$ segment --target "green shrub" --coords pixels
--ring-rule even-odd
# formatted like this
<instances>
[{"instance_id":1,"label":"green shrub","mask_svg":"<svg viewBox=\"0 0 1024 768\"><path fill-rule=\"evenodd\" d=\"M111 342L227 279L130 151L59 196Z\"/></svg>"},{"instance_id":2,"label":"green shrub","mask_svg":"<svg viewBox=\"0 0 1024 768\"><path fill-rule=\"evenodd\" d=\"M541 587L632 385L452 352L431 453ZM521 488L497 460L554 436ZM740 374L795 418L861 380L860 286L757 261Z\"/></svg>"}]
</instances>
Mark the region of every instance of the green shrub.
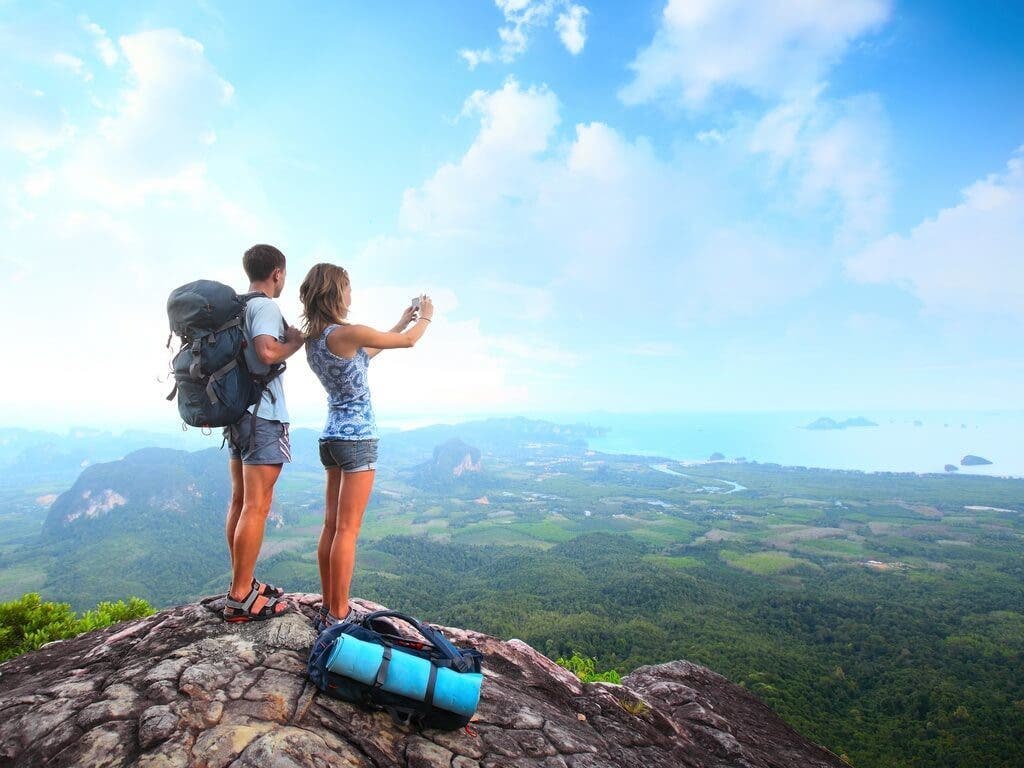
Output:
<instances>
[{"instance_id":1,"label":"green shrub","mask_svg":"<svg viewBox=\"0 0 1024 768\"><path fill-rule=\"evenodd\" d=\"M27 593L17 600L0 604L0 662L30 651L35 650L47 643L105 627L118 622L143 617L153 613L153 608L144 600L132 597L125 601L99 603L95 608L78 617L68 604L42 601L38 593Z\"/></svg>"},{"instance_id":2,"label":"green shrub","mask_svg":"<svg viewBox=\"0 0 1024 768\"><path fill-rule=\"evenodd\" d=\"M583 656L575 650L570 658L558 657L556 663L574 674L583 682L605 682L620 684L621 680L620 674L613 669L598 673L596 669L596 659Z\"/></svg>"}]
</instances>

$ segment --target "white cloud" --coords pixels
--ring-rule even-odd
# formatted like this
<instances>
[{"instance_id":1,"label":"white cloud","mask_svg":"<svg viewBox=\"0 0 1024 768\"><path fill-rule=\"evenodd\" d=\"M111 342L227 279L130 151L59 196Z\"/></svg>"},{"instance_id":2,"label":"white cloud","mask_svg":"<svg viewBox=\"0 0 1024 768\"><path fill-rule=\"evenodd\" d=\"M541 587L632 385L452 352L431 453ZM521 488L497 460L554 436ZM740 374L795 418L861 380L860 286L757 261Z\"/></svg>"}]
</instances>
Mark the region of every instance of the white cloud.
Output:
<instances>
[{"instance_id":1,"label":"white cloud","mask_svg":"<svg viewBox=\"0 0 1024 768\"><path fill-rule=\"evenodd\" d=\"M28 121L17 121L6 126L4 141L31 160L36 161L44 160L52 153L62 148L75 138L77 131L77 127L65 122L55 125L50 125Z\"/></svg>"},{"instance_id":2,"label":"white cloud","mask_svg":"<svg viewBox=\"0 0 1024 768\"><path fill-rule=\"evenodd\" d=\"M774 238L736 213L728 174L705 174L694 166L660 158L644 137L631 140L609 126L598 122L576 125L568 141L558 141L559 101L546 86L525 88L510 78L499 91L473 93L463 112L480 120L478 135L459 160L446 164L403 197L399 236L373 240L360 260L386 272L402 273L427 264L435 281L463 281L468 273L483 279L484 297L464 297L468 307L500 326L509 323L573 323L591 330L616 324L615 308L625 302L636 314L628 322L637 333L666 332L666 325L750 316L809 292L820 280L825 258ZM486 287L511 285L525 298L538 289L545 298L542 313L520 311L523 302L501 300L512 292Z\"/></svg>"},{"instance_id":3,"label":"white cloud","mask_svg":"<svg viewBox=\"0 0 1024 768\"><path fill-rule=\"evenodd\" d=\"M109 208L141 205L151 196L175 195L191 199L198 206L213 204L229 213L232 206L207 179L202 153L210 145L211 123L232 97L233 87L218 75L204 55L203 45L173 29L152 30L120 38L120 44L129 68L129 87L122 93L112 115L102 119L96 132L82 139L64 168L65 181L78 196Z\"/></svg>"},{"instance_id":4,"label":"white cloud","mask_svg":"<svg viewBox=\"0 0 1024 768\"><path fill-rule=\"evenodd\" d=\"M710 130L701 131L697 133L696 137L699 142L703 144L721 144L725 141L725 137L721 132L716 129L708 129Z\"/></svg>"},{"instance_id":5,"label":"white cloud","mask_svg":"<svg viewBox=\"0 0 1024 768\"><path fill-rule=\"evenodd\" d=\"M689 325L717 323L730 318L755 316L766 309L782 306L797 297L808 294L823 282L827 266L823 258L797 246L781 242L777 236L741 226L718 230L704 241L694 257L681 264L674 278L680 287L676 309L677 316Z\"/></svg>"},{"instance_id":6,"label":"white cloud","mask_svg":"<svg viewBox=\"0 0 1024 768\"><path fill-rule=\"evenodd\" d=\"M487 225L486 213L504 198L530 194L537 156L545 150L559 122L557 97L545 87L522 89L514 79L509 79L498 92L476 91L465 103L462 115L480 117L480 130L473 144L459 162L444 165L418 189L407 190L403 198L400 216L403 227L412 231L430 231L436 235L454 229L476 228Z\"/></svg>"},{"instance_id":7,"label":"white cloud","mask_svg":"<svg viewBox=\"0 0 1024 768\"><path fill-rule=\"evenodd\" d=\"M97 53L104 64L108 67L112 67L117 63L119 56L115 46L103 28L83 15L78 18L83 28L93 37L94 43Z\"/></svg>"},{"instance_id":8,"label":"white cloud","mask_svg":"<svg viewBox=\"0 0 1024 768\"><path fill-rule=\"evenodd\" d=\"M58 52L54 54L52 61L56 66L77 76L88 82L92 80L92 75L85 67L84 63L80 58L64 52Z\"/></svg>"},{"instance_id":9,"label":"white cloud","mask_svg":"<svg viewBox=\"0 0 1024 768\"><path fill-rule=\"evenodd\" d=\"M1022 146L1009 161L1004 172L990 175L965 189L960 205L940 211L936 217L921 222L907 235L891 234L877 241L846 262L847 273L854 279L870 283L894 283L917 297L927 311L956 316L966 312L1011 315L1024 320L1024 152Z\"/></svg>"},{"instance_id":10,"label":"white cloud","mask_svg":"<svg viewBox=\"0 0 1024 768\"><path fill-rule=\"evenodd\" d=\"M26 155L22 177L3 188L7 211L5 251L24 255L10 265L18 287L6 304L13 317L32 317L34 332L52 339L68 333L68 318L73 316L76 339L117 338L119 347L133 351L117 371L118 398L110 399L109 379L87 343L69 345L58 358L38 354L31 337L18 338L11 355L31 362L36 382L30 390L0 394L6 408L15 403L55 420L74 410L68 418L123 422L137 415L173 420L171 407L161 401L169 387L156 378L166 372L168 356L162 345L168 333L162 310L170 288L203 276L238 285L240 254L256 239L274 242L281 230L271 210L254 214L249 205L259 204L258 185L237 183L228 191L210 176L207 160L216 149L208 140L222 120L233 89L217 74L199 43L174 30L155 30L120 38L126 67L113 70L125 79L121 93L101 93L103 107L79 98L73 115L64 114L47 99L24 93L16 132L4 125L4 140ZM80 374L74 398L69 402L60 389L68 369ZM39 314L38 299L45 295L61 312ZM59 274L74 275L74 280L53 280Z\"/></svg>"},{"instance_id":11,"label":"white cloud","mask_svg":"<svg viewBox=\"0 0 1024 768\"><path fill-rule=\"evenodd\" d=\"M823 97L825 86L818 86L786 101L764 115L754 127L748 142L750 151L767 156L777 177L795 190L795 203L805 206L816 207L833 203L838 206L843 226L840 234L847 237L876 232L888 209L890 178L887 160L888 132L884 111L876 96L864 95L842 100L830 100Z\"/></svg>"},{"instance_id":12,"label":"white cloud","mask_svg":"<svg viewBox=\"0 0 1024 768\"><path fill-rule=\"evenodd\" d=\"M472 50L464 49L458 53L466 62L471 71L481 64L493 63L494 59L493 53L489 49L477 50Z\"/></svg>"},{"instance_id":13,"label":"white cloud","mask_svg":"<svg viewBox=\"0 0 1024 768\"><path fill-rule=\"evenodd\" d=\"M683 352L676 343L661 341L649 341L643 342L621 350L622 353L634 355L642 357L667 358L676 357Z\"/></svg>"},{"instance_id":14,"label":"white cloud","mask_svg":"<svg viewBox=\"0 0 1024 768\"><path fill-rule=\"evenodd\" d=\"M548 26L555 12L559 11L554 26L567 50L574 55L581 53L586 41L586 16L589 12L586 7L567 0L493 0L504 17L506 23L497 30L501 44L496 53L491 47L479 49L462 49L459 53L471 70L482 64L496 62L511 63L527 50L532 32L536 29Z\"/></svg>"},{"instance_id":15,"label":"white cloud","mask_svg":"<svg viewBox=\"0 0 1024 768\"><path fill-rule=\"evenodd\" d=\"M31 173L23 180L23 188L26 194L30 197L39 197L45 195L51 188L53 181L53 174L49 170L44 169Z\"/></svg>"},{"instance_id":16,"label":"white cloud","mask_svg":"<svg viewBox=\"0 0 1024 768\"><path fill-rule=\"evenodd\" d=\"M619 94L628 105L649 102L663 97L691 108L702 108L719 90L736 89L775 98L796 89L804 89L821 80L827 69L839 59L853 40L881 26L890 16L890 0L781 0L771 3L736 0L669 0L663 11L661 23L651 44L640 52L630 66L635 77Z\"/></svg>"},{"instance_id":17,"label":"white cloud","mask_svg":"<svg viewBox=\"0 0 1024 768\"><path fill-rule=\"evenodd\" d=\"M563 13L559 14L555 25L564 46L571 54L576 55L582 52L587 39L586 24L586 17L589 13L588 9L580 5L572 4Z\"/></svg>"}]
</instances>

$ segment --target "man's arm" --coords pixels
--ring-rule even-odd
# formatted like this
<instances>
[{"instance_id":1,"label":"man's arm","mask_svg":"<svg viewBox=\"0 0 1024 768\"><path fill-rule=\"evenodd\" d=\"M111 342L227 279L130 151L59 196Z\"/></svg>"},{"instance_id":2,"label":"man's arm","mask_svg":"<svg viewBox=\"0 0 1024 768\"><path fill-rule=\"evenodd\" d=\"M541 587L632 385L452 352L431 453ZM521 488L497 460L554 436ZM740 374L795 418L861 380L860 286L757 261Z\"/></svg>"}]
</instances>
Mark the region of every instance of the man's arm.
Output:
<instances>
[{"instance_id":1,"label":"man's arm","mask_svg":"<svg viewBox=\"0 0 1024 768\"><path fill-rule=\"evenodd\" d=\"M300 330L292 326L288 326L286 332L286 341L282 343L274 336L262 334L253 338L254 349L259 360L266 365L272 365L282 362L291 356L303 346L304 340Z\"/></svg>"},{"instance_id":2,"label":"man's arm","mask_svg":"<svg viewBox=\"0 0 1024 768\"><path fill-rule=\"evenodd\" d=\"M295 353L303 344L304 340L301 331L291 326L286 325L279 309L272 300L265 299L257 300L248 319L250 333L257 358L265 365L272 365L282 362ZM284 326L284 341L278 341Z\"/></svg>"}]
</instances>

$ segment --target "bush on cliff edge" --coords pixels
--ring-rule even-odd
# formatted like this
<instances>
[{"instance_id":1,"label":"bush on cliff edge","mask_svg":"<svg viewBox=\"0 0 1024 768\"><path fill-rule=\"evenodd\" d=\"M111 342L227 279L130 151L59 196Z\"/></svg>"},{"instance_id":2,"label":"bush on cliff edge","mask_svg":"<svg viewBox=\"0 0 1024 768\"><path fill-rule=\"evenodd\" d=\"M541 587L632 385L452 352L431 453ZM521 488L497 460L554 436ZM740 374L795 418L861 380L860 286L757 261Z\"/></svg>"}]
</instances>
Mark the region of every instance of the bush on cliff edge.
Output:
<instances>
[{"instance_id":1,"label":"bush on cliff edge","mask_svg":"<svg viewBox=\"0 0 1024 768\"><path fill-rule=\"evenodd\" d=\"M134 597L114 603L102 602L79 617L68 604L43 601L38 593L28 593L16 600L0 604L0 663L26 652L34 650L51 641L72 637L81 633L105 627L118 622L144 617L153 613L153 608L144 600Z\"/></svg>"}]
</instances>

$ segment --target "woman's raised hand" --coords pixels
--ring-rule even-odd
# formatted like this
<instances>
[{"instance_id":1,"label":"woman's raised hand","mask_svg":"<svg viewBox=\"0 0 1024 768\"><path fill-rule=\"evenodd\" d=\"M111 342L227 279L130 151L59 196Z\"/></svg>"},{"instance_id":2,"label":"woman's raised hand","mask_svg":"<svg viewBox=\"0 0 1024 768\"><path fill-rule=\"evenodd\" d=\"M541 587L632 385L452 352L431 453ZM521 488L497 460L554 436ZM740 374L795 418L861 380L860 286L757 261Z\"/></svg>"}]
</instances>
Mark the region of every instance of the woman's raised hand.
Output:
<instances>
[{"instance_id":1,"label":"woman's raised hand","mask_svg":"<svg viewBox=\"0 0 1024 768\"><path fill-rule=\"evenodd\" d=\"M398 329L403 330L411 324L415 318L416 309L410 304L404 311L397 326Z\"/></svg>"},{"instance_id":2,"label":"woman's raised hand","mask_svg":"<svg viewBox=\"0 0 1024 768\"><path fill-rule=\"evenodd\" d=\"M434 311L433 303L430 297L424 294L421 299L420 308L420 317L428 320L432 319Z\"/></svg>"}]
</instances>

